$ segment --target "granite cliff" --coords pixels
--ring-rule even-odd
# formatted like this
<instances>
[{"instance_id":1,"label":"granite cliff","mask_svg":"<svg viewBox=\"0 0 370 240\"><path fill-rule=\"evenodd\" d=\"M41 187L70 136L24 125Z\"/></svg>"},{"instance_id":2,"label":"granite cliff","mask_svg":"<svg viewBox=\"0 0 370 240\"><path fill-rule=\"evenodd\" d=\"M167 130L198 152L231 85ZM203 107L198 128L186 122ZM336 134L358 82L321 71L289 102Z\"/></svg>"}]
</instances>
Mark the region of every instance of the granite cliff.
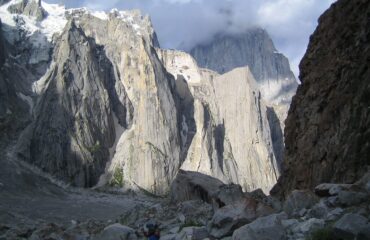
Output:
<instances>
[{"instance_id":1,"label":"granite cliff","mask_svg":"<svg viewBox=\"0 0 370 240\"><path fill-rule=\"evenodd\" d=\"M3 71L0 80L5 89L0 107L2 125L8 134L3 138L10 140L4 145L10 146L16 157L35 166L68 184L81 187L94 187L114 186L126 189L142 189L160 195L168 193L173 180L180 169L196 171L216 177L226 183L238 183L247 191L261 188L267 193L279 177L283 148L283 141L280 110L286 107L287 102L269 102L261 94L264 90L253 75L254 65L237 68L221 74L207 69L199 68L195 60L188 54L178 51L160 49L155 33L149 18L141 15L138 11L112 11L108 13L92 12L85 9L65 9L61 6L30 0L5 2L0 8L0 16L5 19L3 46L10 50L2 52ZM260 48L266 48L269 53L275 49L270 38L266 37L267 44L263 43ZM288 66L281 54L276 54L284 67ZM265 32L258 30L253 34L266 36ZM290 82L294 77L287 69ZM283 92L280 99L290 97Z\"/></svg>"},{"instance_id":2,"label":"granite cliff","mask_svg":"<svg viewBox=\"0 0 370 240\"><path fill-rule=\"evenodd\" d=\"M280 127L278 122L269 122L268 117L269 111L265 104L255 81L248 67L238 68L222 75L206 69L199 68L191 56L184 52L158 49L159 55L162 59L168 72L176 76L176 85L183 103L183 132L185 139L191 138L186 147L187 153L181 168L188 171L197 171L217 178L229 183L238 183L246 190L251 190L260 187L266 192L272 186L279 175L277 156L272 148L273 144L271 130Z\"/></svg>"}]
</instances>

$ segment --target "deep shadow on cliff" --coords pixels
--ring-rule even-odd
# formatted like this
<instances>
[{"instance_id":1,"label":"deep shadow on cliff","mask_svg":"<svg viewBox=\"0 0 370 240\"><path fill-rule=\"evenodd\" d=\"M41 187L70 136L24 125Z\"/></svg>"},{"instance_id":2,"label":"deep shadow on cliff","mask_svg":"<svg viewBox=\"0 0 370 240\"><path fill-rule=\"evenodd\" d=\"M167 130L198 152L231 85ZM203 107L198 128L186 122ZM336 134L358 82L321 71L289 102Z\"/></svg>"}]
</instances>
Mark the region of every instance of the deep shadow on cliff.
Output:
<instances>
[{"instance_id":1,"label":"deep shadow on cliff","mask_svg":"<svg viewBox=\"0 0 370 240\"><path fill-rule=\"evenodd\" d=\"M366 0L356 0L352 1L340 0L335 3L320 17L318 26L311 38L306 54L300 64L300 79L302 83L299 87L293 100L286 120L284 168L277 185L272 189L271 194L283 196L295 189L312 188L323 182L339 182L352 183L361 177L370 164L370 31L370 2Z\"/></svg>"}]
</instances>

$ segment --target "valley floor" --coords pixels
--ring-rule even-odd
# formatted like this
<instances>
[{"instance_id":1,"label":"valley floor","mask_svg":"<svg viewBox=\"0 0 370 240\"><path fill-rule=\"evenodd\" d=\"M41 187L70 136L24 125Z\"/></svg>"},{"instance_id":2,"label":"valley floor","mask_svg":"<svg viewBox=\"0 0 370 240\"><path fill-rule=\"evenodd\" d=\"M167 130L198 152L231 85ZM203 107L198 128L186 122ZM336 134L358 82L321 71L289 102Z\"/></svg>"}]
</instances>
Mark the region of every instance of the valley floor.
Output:
<instances>
[{"instance_id":1,"label":"valley floor","mask_svg":"<svg viewBox=\"0 0 370 240\"><path fill-rule=\"evenodd\" d=\"M6 229L14 227L36 228L40 225L47 223L53 223L62 225L67 227L74 224L93 220L99 222L104 225L114 221L134 208L139 205L149 207L158 203L162 199L157 199L146 196L138 196L127 194L110 194L88 189L80 189L64 186L56 182L53 183L47 176L35 173L36 170L26 164L15 159L10 148L8 151L2 151L0 162L0 238Z\"/></svg>"}]
</instances>

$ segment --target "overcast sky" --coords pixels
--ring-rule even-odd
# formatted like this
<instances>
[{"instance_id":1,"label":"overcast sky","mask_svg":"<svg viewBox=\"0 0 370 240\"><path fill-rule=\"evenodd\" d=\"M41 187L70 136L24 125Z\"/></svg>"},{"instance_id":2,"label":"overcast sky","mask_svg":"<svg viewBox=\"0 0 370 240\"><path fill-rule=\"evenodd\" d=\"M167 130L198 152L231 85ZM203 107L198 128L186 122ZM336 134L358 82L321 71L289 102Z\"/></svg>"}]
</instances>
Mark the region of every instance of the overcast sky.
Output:
<instances>
[{"instance_id":1,"label":"overcast sky","mask_svg":"<svg viewBox=\"0 0 370 240\"><path fill-rule=\"evenodd\" d=\"M204 42L209 41L216 33L224 31L233 32L242 32L247 28L253 26L259 26L265 28L272 38L277 49L288 57L290 61L292 70L297 76L299 72L298 65L307 47L309 37L317 26L317 18L336 0L46 0L46 2L55 3L62 3L69 7L85 7L95 10L109 10L113 8L117 8L121 10L137 8L142 10L143 13L150 15L162 48L173 48L177 49L188 50L195 45Z\"/></svg>"}]
</instances>

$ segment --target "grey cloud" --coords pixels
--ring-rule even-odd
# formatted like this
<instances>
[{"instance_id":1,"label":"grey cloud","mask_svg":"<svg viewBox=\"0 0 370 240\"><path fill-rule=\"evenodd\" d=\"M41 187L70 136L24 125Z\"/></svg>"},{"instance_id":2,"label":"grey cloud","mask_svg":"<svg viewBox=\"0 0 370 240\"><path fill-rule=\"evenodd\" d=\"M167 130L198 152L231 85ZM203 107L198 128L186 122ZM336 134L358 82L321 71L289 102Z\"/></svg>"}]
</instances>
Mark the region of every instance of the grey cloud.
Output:
<instances>
[{"instance_id":1,"label":"grey cloud","mask_svg":"<svg viewBox=\"0 0 370 240\"><path fill-rule=\"evenodd\" d=\"M85 6L92 9L99 10L110 10L111 8L126 9L131 9L138 8L144 13L150 15L158 36L161 46L165 48L174 48L188 50L195 45L204 42L211 40L214 35L221 32L239 33L252 26L260 26L266 29L271 36L278 50L287 56L290 60L292 68L296 75L298 74L298 64L306 49L309 37L316 27L318 16L336 0L103 0L65 0L64 3L69 7ZM60 2L56 0L47 0L47 2L55 1Z\"/></svg>"}]
</instances>

